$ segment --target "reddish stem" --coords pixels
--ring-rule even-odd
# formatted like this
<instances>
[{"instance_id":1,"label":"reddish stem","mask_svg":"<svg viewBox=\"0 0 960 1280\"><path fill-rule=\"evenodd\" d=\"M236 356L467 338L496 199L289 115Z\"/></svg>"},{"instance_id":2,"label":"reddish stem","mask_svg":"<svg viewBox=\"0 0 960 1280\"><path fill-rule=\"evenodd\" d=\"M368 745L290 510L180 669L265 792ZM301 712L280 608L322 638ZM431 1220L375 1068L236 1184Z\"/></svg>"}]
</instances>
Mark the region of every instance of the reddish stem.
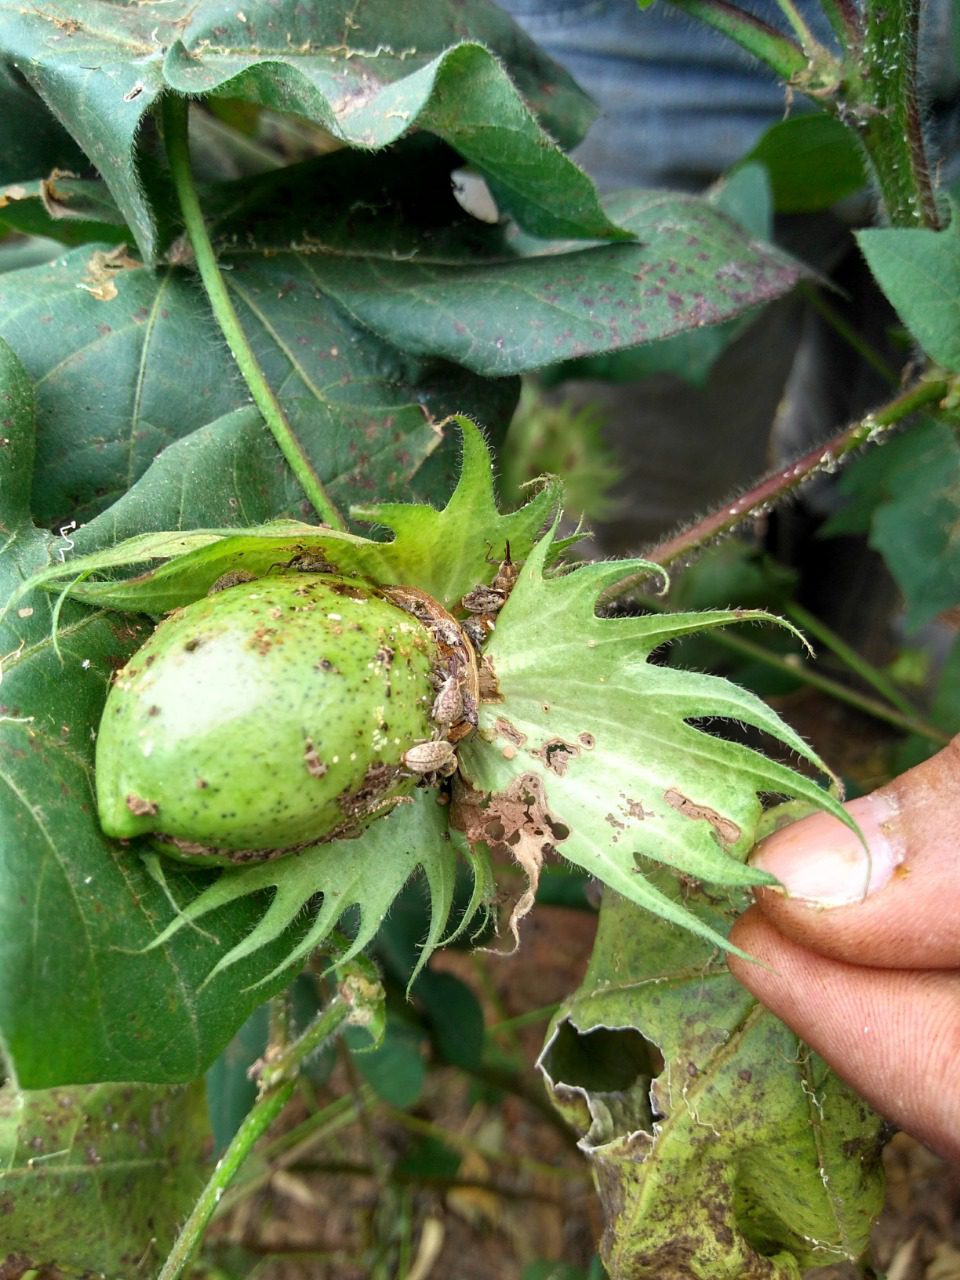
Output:
<instances>
[{"instance_id":1,"label":"reddish stem","mask_svg":"<svg viewBox=\"0 0 960 1280\"><path fill-rule=\"evenodd\" d=\"M918 382L865 418L843 429L830 439L765 478L745 493L723 505L714 512L653 548L644 558L655 564L666 566L690 555L752 516L769 509L775 502L794 492L815 474L832 470L854 451L919 409L942 401L951 387L945 380L931 379ZM623 594L649 574L635 572L604 593L607 598Z\"/></svg>"}]
</instances>

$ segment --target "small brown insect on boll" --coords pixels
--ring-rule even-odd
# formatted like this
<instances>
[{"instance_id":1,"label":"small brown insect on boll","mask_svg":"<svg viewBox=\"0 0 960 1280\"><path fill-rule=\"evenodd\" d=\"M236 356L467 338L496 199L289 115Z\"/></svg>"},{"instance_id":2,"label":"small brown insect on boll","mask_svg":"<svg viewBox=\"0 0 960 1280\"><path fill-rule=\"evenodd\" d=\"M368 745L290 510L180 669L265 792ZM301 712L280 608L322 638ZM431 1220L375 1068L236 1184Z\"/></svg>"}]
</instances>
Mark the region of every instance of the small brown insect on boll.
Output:
<instances>
[{"instance_id":1,"label":"small brown insect on boll","mask_svg":"<svg viewBox=\"0 0 960 1280\"><path fill-rule=\"evenodd\" d=\"M459 671L454 668L454 664L451 660L449 673L442 680L431 708L431 717L442 732L446 732L451 726L461 720L464 715L464 698Z\"/></svg>"},{"instance_id":2,"label":"small brown insect on boll","mask_svg":"<svg viewBox=\"0 0 960 1280\"><path fill-rule=\"evenodd\" d=\"M472 644L477 648L481 647L495 628L496 618L509 596L518 578L519 569L512 559L508 541L504 545L504 556L490 585L480 584L462 597L461 606L471 617L462 625ZM496 563L488 554L487 559L489 563Z\"/></svg>"},{"instance_id":3,"label":"small brown insect on boll","mask_svg":"<svg viewBox=\"0 0 960 1280\"><path fill-rule=\"evenodd\" d=\"M231 588L235 586L254 581L256 575L244 570L233 570L223 574L215 580L207 590L207 595L212 595Z\"/></svg>"},{"instance_id":4,"label":"small brown insect on boll","mask_svg":"<svg viewBox=\"0 0 960 1280\"><path fill-rule=\"evenodd\" d=\"M517 580L520 570L519 566L512 560L509 541L505 542L504 558L500 563L492 584L492 588L502 593L505 599L509 596Z\"/></svg>"},{"instance_id":5,"label":"small brown insect on boll","mask_svg":"<svg viewBox=\"0 0 960 1280\"><path fill-rule=\"evenodd\" d=\"M402 757L403 764L412 773L421 775L422 782L426 785L436 785L439 781L452 775L457 770L457 758L453 747L447 740L441 739L418 743L407 750Z\"/></svg>"},{"instance_id":6,"label":"small brown insect on boll","mask_svg":"<svg viewBox=\"0 0 960 1280\"><path fill-rule=\"evenodd\" d=\"M274 570L324 574L337 574L337 568L328 561L320 549L309 549L297 544L296 553L287 562L276 562L270 565L268 573Z\"/></svg>"}]
</instances>

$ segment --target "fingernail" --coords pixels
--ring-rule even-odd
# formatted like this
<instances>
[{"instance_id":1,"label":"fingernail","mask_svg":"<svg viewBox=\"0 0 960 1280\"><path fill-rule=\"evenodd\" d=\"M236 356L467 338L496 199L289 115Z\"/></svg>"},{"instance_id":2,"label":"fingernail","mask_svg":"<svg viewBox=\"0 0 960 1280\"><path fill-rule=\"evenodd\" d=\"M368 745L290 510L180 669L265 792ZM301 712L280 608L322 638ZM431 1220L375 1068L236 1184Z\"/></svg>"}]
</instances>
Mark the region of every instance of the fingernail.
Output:
<instances>
[{"instance_id":1,"label":"fingernail","mask_svg":"<svg viewBox=\"0 0 960 1280\"><path fill-rule=\"evenodd\" d=\"M771 873L779 880L788 897L805 901L815 906L832 907L854 904L883 888L904 859L905 849L898 832L898 810L892 795L881 793L855 799L845 807L858 824L866 842L866 850L855 833L829 814L817 813L776 832L758 845L750 861L753 866Z\"/></svg>"}]
</instances>

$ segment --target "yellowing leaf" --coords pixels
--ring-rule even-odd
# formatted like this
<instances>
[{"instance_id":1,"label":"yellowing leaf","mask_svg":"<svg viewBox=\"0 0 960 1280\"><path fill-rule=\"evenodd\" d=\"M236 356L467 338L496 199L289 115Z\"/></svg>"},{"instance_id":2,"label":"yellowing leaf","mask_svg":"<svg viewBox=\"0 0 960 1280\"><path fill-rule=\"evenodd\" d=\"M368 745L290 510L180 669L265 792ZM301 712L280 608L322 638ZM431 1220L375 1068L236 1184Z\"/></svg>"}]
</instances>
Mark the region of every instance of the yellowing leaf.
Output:
<instances>
[{"instance_id":1,"label":"yellowing leaf","mask_svg":"<svg viewBox=\"0 0 960 1280\"><path fill-rule=\"evenodd\" d=\"M883 1122L773 1015L764 1010L732 976L713 946L660 920L652 920L621 896L606 894L588 975L555 1016L540 1063L552 1101L572 1126L595 1171L606 1222L601 1249L609 1274L621 1280L661 1280L680 1276L708 1280L798 1280L801 1269L857 1259L883 1199L879 1156ZM722 934L740 909L739 894L705 894L673 882L661 871L656 878L662 894L701 921L701 935Z\"/></svg>"}]
</instances>

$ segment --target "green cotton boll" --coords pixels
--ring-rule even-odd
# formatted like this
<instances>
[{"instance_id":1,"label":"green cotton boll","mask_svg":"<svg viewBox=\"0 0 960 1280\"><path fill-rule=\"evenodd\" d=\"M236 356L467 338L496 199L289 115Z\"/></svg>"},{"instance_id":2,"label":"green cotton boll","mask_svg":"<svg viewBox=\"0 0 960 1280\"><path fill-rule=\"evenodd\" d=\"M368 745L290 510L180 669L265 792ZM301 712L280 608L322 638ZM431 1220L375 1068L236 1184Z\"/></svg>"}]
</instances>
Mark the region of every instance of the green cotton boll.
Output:
<instances>
[{"instance_id":1,"label":"green cotton boll","mask_svg":"<svg viewBox=\"0 0 960 1280\"><path fill-rule=\"evenodd\" d=\"M97 740L96 781L100 823L107 834L124 839L151 834L165 851L195 862L221 864L263 860L325 841L355 835L415 787L418 775L404 763L404 752L438 735L432 712L441 653L430 627L387 599L368 583L320 574L296 573L235 584L171 613L117 675L106 704Z\"/></svg>"}]
</instances>

